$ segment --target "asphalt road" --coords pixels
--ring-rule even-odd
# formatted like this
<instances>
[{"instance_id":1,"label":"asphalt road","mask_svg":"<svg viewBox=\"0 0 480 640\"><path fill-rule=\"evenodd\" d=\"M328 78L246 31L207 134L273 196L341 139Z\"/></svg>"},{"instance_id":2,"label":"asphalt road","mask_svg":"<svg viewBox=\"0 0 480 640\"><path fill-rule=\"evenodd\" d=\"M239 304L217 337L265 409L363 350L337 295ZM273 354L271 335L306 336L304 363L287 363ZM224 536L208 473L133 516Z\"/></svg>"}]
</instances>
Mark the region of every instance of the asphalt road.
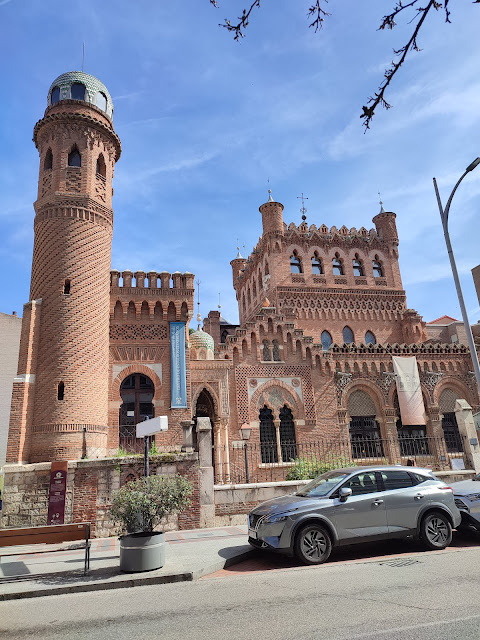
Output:
<instances>
[{"instance_id":1,"label":"asphalt road","mask_svg":"<svg viewBox=\"0 0 480 640\"><path fill-rule=\"evenodd\" d=\"M274 640L480 640L480 548L470 547L441 552L415 553L392 557L328 563L319 567L292 567L223 577L212 577L193 582L101 592L72 594L20 601L0 602L0 636L14 640L40 639L45 640L122 640L167 638L171 640Z\"/></svg>"}]
</instances>

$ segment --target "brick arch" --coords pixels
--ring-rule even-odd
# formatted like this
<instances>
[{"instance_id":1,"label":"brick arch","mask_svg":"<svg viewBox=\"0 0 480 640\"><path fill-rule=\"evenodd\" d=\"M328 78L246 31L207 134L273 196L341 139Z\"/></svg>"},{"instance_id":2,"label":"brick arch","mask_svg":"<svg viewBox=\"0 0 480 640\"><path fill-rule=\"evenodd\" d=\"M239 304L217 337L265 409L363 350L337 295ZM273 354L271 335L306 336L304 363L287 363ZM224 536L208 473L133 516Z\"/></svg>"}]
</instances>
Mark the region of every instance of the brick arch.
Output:
<instances>
[{"instance_id":1,"label":"brick arch","mask_svg":"<svg viewBox=\"0 0 480 640\"><path fill-rule=\"evenodd\" d=\"M153 401L159 398L158 393L162 385L161 380L155 372L147 366L138 364L140 365L131 365L122 370L117 376L113 382L112 387L112 399L117 400L121 402L120 387L123 381L129 376L136 373L142 374L147 376L152 380L155 389L154 394Z\"/></svg>"},{"instance_id":2,"label":"brick arch","mask_svg":"<svg viewBox=\"0 0 480 640\"><path fill-rule=\"evenodd\" d=\"M198 399L203 390L209 393L213 401L215 417L220 417L219 404L217 394L211 386L207 383L201 383L197 388L194 394L192 394L191 406L192 408L192 413L194 412Z\"/></svg>"},{"instance_id":3,"label":"brick arch","mask_svg":"<svg viewBox=\"0 0 480 640\"><path fill-rule=\"evenodd\" d=\"M439 406L439 401L441 393L447 388L451 388L459 394L460 398L463 398L473 407L479 403L475 400L474 395L470 389L456 378L450 376L446 376L439 381L435 387L433 395L435 405Z\"/></svg>"},{"instance_id":4,"label":"brick arch","mask_svg":"<svg viewBox=\"0 0 480 640\"><path fill-rule=\"evenodd\" d=\"M341 408L347 410L348 400L351 394L355 391L363 391L371 397L374 403L376 411L376 417L384 420L384 403L382 391L376 384L366 379L359 378L354 380L346 387L342 395L342 399Z\"/></svg>"},{"instance_id":5,"label":"brick arch","mask_svg":"<svg viewBox=\"0 0 480 640\"><path fill-rule=\"evenodd\" d=\"M305 419L304 405L300 398L294 389L282 381L274 379L276 380L270 380L262 384L254 393L249 403L249 421L257 421L258 419L259 408L258 404L260 396L266 391L270 389L281 389L287 392L293 400L293 404L289 399L284 397L283 402L287 407L291 409L295 419ZM274 414L275 418L279 418L278 413L269 401L267 404Z\"/></svg>"}]
</instances>

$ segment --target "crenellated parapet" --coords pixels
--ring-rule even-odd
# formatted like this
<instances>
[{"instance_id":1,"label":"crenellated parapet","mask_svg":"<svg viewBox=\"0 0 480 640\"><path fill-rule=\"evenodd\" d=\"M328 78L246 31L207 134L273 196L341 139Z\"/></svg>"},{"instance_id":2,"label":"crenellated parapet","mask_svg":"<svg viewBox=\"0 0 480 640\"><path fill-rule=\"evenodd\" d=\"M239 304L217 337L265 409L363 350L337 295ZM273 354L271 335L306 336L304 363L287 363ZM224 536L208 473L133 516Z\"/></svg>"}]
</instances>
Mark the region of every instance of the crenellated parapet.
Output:
<instances>
[{"instance_id":1,"label":"crenellated parapet","mask_svg":"<svg viewBox=\"0 0 480 640\"><path fill-rule=\"evenodd\" d=\"M140 335L146 339L162 336L167 337L166 329L156 333L150 328L141 332L137 327L129 332L124 328L120 329L112 329L113 325L139 323L165 323L171 321L181 321L188 322L193 315L194 293L194 274L187 272L175 272L137 271L133 272L129 270L122 271L112 270L110 274L110 318L111 324L110 335L113 340L117 335L123 337Z\"/></svg>"}]
</instances>

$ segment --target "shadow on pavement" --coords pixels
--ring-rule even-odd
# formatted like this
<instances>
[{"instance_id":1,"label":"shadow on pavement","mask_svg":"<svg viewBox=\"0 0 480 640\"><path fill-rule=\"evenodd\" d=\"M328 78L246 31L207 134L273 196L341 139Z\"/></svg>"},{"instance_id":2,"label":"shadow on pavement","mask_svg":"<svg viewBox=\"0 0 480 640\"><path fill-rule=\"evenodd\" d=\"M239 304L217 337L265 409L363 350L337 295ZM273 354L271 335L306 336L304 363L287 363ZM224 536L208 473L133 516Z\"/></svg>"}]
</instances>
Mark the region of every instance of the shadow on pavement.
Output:
<instances>
[{"instance_id":1,"label":"shadow on pavement","mask_svg":"<svg viewBox=\"0 0 480 640\"><path fill-rule=\"evenodd\" d=\"M374 542L335 548L325 566L341 562L369 560L373 559L378 560L394 557L401 557L406 555L427 552L421 543L412 539L407 540ZM229 573L236 574L305 567L299 561L294 558L267 551L256 550L255 555L244 561L224 569L221 573L225 574ZM455 532L452 542L448 549L476 548L480 547L480 532L468 531L466 532Z\"/></svg>"}]
</instances>

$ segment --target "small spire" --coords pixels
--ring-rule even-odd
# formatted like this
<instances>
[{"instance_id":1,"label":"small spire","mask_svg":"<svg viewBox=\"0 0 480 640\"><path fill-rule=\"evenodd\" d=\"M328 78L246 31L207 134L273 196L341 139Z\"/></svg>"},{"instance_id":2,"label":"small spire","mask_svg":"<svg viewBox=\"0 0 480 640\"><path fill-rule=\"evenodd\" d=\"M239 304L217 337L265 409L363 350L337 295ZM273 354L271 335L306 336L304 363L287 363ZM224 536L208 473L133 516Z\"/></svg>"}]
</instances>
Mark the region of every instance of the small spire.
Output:
<instances>
[{"instance_id":1,"label":"small spire","mask_svg":"<svg viewBox=\"0 0 480 640\"><path fill-rule=\"evenodd\" d=\"M219 292L218 295L219 299L218 306L219 312L221 308L221 292Z\"/></svg>"},{"instance_id":2,"label":"small spire","mask_svg":"<svg viewBox=\"0 0 480 640\"><path fill-rule=\"evenodd\" d=\"M243 259L243 257L240 252L239 241L238 237L237 239L237 252L236 259Z\"/></svg>"},{"instance_id":3,"label":"small spire","mask_svg":"<svg viewBox=\"0 0 480 640\"><path fill-rule=\"evenodd\" d=\"M384 206L383 208L383 203L382 201L380 192L378 192L379 198L380 198L379 203L381 207L379 214L380 213L385 213Z\"/></svg>"},{"instance_id":4,"label":"small spire","mask_svg":"<svg viewBox=\"0 0 480 640\"><path fill-rule=\"evenodd\" d=\"M307 210L305 207L304 199L305 200L309 198L307 197L305 197L303 193L302 191L302 195L296 198L302 200L302 207L300 210L300 211L302 215L302 222L305 223L306 221L306 214Z\"/></svg>"},{"instance_id":5,"label":"small spire","mask_svg":"<svg viewBox=\"0 0 480 640\"><path fill-rule=\"evenodd\" d=\"M268 202L274 202L274 200L272 196L272 191L270 188L270 183L269 176L267 179L268 189L269 198L268 196Z\"/></svg>"}]
</instances>

